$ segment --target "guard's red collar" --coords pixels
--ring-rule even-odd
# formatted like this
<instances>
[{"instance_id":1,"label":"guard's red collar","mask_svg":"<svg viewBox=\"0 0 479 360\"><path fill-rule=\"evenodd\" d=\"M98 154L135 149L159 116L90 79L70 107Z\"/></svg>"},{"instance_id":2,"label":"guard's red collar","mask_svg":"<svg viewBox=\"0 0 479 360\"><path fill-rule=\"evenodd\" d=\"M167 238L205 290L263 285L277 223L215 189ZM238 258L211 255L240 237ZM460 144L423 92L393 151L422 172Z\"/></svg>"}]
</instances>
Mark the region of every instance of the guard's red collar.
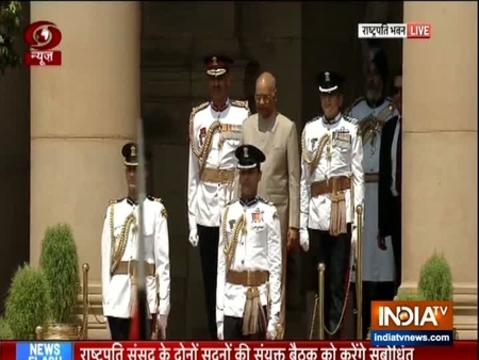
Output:
<instances>
[{"instance_id":1,"label":"guard's red collar","mask_svg":"<svg viewBox=\"0 0 479 360\"><path fill-rule=\"evenodd\" d=\"M229 102L227 100L226 103L225 103L221 106L216 106L212 101L211 105L212 109L217 112L222 112L229 106Z\"/></svg>"}]
</instances>

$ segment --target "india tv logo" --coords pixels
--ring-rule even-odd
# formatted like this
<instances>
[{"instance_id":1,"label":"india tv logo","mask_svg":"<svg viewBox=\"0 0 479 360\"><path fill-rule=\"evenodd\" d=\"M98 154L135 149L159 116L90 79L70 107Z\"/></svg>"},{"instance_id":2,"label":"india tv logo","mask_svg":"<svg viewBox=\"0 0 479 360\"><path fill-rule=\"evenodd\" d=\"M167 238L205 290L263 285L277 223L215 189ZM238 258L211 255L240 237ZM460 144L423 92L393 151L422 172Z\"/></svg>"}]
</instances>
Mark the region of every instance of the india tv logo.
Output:
<instances>
[{"instance_id":1,"label":"india tv logo","mask_svg":"<svg viewBox=\"0 0 479 360\"><path fill-rule=\"evenodd\" d=\"M411 346L426 345L430 346L453 345L453 317L454 303L451 301L372 301L371 306L371 341L372 345L383 346Z\"/></svg>"}]
</instances>

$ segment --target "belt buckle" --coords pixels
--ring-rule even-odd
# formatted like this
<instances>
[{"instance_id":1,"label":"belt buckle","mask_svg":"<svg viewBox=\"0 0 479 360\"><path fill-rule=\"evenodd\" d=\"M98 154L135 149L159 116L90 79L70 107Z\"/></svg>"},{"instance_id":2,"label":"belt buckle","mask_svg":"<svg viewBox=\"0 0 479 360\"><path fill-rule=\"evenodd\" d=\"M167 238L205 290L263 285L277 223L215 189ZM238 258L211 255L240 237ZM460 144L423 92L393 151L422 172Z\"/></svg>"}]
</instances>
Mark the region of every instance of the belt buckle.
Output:
<instances>
[{"instance_id":1,"label":"belt buckle","mask_svg":"<svg viewBox=\"0 0 479 360\"><path fill-rule=\"evenodd\" d=\"M129 260L128 263L128 267L127 271L129 276L134 277L136 276L136 267L134 261L135 260Z\"/></svg>"},{"instance_id":2,"label":"belt buckle","mask_svg":"<svg viewBox=\"0 0 479 360\"><path fill-rule=\"evenodd\" d=\"M333 178L329 180L331 180L331 186L330 184L331 192L334 195L336 195L338 191L338 179Z\"/></svg>"},{"instance_id":3,"label":"belt buckle","mask_svg":"<svg viewBox=\"0 0 479 360\"><path fill-rule=\"evenodd\" d=\"M246 282L248 287L251 286L251 275L250 271L246 271Z\"/></svg>"},{"instance_id":4,"label":"belt buckle","mask_svg":"<svg viewBox=\"0 0 479 360\"><path fill-rule=\"evenodd\" d=\"M219 168L217 170L217 182L221 183L222 181L223 183L224 174L224 170Z\"/></svg>"}]
</instances>

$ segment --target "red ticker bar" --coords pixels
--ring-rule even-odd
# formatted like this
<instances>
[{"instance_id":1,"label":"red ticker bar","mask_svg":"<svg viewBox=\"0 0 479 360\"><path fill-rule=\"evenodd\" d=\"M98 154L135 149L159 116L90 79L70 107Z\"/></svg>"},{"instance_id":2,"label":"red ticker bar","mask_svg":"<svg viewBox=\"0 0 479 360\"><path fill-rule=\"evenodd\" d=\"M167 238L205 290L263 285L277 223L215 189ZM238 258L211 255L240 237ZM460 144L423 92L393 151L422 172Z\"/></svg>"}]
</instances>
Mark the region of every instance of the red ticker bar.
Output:
<instances>
[{"instance_id":1,"label":"red ticker bar","mask_svg":"<svg viewBox=\"0 0 479 360\"><path fill-rule=\"evenodd\" d=\"M217 359L226 360L261 360L325 360L379 360L383 359L394 360L477 360L477 341L456 341L453 346L428 347L424 346L414 348L392 347L371 347L368 342L330 342L308 341L288 342L284 341L254 342L193 342L189 341L177 342L168 341L128 342L116 343L109 341L85 341L72 343L64 342L19 342L7 341L1 343L0 360L47 360L52 359L71 360L132 360L136 359L187 360ZM61 354L38 354L38 348L46 349L63 349ZM33 349L31 354L27 353L29 348ZM21 354L17 352L17 346Z\"/></svg>"}]
</instances>

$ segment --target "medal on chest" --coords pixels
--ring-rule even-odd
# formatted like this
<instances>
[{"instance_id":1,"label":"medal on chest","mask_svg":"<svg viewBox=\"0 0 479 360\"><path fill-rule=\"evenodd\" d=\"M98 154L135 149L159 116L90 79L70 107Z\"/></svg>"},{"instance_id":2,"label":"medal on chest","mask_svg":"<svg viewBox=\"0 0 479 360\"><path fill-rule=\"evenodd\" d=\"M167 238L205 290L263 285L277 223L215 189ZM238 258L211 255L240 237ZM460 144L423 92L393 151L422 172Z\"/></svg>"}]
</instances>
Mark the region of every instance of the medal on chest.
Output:
<instances>
[{"instance_id":1,"label":"medal on chest","mask_svg":"<svg viewBox=\"0 0 479 360\"><path fill-rule=\"evenodd\" d=\"M200 146L203 146L204 142L207 132L205 127L203 127L200 129L199 138Z\"/></svg>"},{"instance_id":2,"label":"medal on chest","mask_svg":"<svg viewBox=\"0 0 479 360\"><path fill-rule=\"evenodd\" d=\"M331 143L333 148L341 149L346 150L351 148L351 135L349 131L343 127L339 130L332 133L332 139Z\"/></svg>"},{"instance_id":3,"label":"medal on chest","mask_svg":"<svg viewBox=\"0 0 479 360\"><path fill-rule=\"evenodd\" d=\"M264 229L265 223L264 225L263 216L263 212L258 206L251 214L251 229L257 231Z\"/></svg>"},{"instance_id":4,"label":"medal on chest","mask_svg":"<svg viewBox=\"0 0 479 360\"><path fill-rule=\"evenodd\" d=\"M237 125L229 124L221 124L220 131L220 136L218 144L219 148L221 148L226 140L238 140L240 139L241 131L241 126Z\"/></svg>"}]
</instances>

